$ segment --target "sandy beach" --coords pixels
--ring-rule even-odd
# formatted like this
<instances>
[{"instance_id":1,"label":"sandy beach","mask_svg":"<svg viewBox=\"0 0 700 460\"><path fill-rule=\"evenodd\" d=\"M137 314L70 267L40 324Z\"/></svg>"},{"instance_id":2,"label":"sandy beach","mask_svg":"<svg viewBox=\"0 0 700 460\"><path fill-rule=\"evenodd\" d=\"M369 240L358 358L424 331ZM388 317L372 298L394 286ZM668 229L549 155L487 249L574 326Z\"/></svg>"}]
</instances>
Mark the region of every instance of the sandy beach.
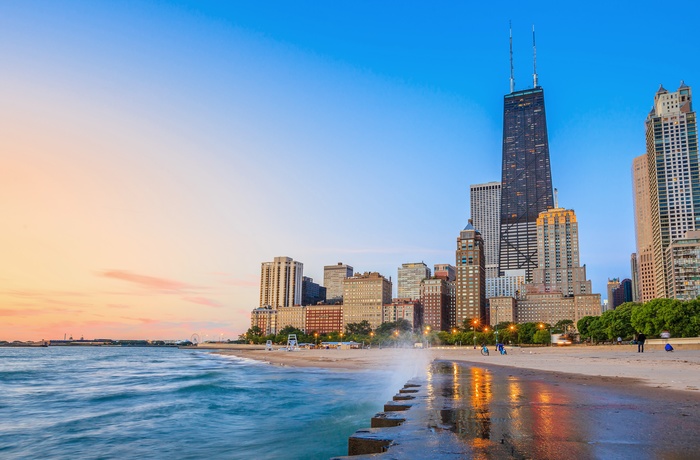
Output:
<instances>
[{"instance_id":1,"label":"sandy beach","mask_svg":"<svg viewBox=\"0 0 700 460\"><path fill-rule=\"evenodd\" d=\"M637 353L636 346L624 345L620 346L576 346L555 348L543 347L529 348L507 347L508 355L500 355L491 350L490 356L482 356L479 351L470 347L454 348L407 349L395 348L355 350L300 350L291 352L280 350L268 351L245 346L217 352L260 361L275 365L302 367L315 367L354 370L360 369L391 370L410 378L414 376L421 377L434 360L447 360L478 364L486 367L499 366L532 371L542 371L543 378L554 375L558 378L573 379L593 384L624 385L638 383L647 388L675 390L700 395L700 350L679 350L670 353L657 349L649 349L642 353Z\"/></svg>"}]
</instances>

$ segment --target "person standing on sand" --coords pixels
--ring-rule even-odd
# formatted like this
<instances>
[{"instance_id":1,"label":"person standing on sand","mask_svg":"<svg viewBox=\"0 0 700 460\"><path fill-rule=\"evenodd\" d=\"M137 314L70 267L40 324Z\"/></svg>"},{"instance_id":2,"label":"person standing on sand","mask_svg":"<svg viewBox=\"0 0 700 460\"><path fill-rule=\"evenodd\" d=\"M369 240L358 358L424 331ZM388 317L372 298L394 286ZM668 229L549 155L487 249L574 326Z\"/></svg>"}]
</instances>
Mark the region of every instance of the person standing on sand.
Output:
<instances>
[{"instance_id":1,"label":"person standing on sand","mask_svg":"<svg viewBox=\"0 0 700 460\"><path fill-rule=\"evenodd\" d=\"M646 337L643 333L639 332L637 336L638 352L639 354L639 352L643 353L644 351L644 343L646 339Z\"/></svg>"},{"instance_id":2,"label":"person standing on sand","mask_svg":"<svg viewBox=\"0 0 700 460\"><path fill-rule=\"evenodd\" d=\"M617 344L620 345L622 344L622 338L618 336L617 340Z\"/></svg>"}]
</instances>

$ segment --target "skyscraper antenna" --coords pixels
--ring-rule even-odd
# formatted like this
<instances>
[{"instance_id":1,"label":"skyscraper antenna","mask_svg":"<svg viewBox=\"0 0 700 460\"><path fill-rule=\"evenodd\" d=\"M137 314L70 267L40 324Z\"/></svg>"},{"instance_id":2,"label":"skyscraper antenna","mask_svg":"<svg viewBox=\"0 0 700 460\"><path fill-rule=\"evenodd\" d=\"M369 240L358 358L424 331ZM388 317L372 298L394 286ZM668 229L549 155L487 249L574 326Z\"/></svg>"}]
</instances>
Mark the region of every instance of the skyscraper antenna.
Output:
<instances>
[{"instance_id":1,"label":"skyscraper antenna","mask_svg":"<svg viewBox=\"0 0 700 460\"><path fill-rule=\"evenodd\" d=\"M535 34L535 30L534 23L532 27L533 49L533 72L534 70L533 76L534 88L538 88L538 79L536 67L536 47Z\"/></svg>"},{"instance_id":2,"label":"skyscraper antenna","mask_svg":"<svg viewBox=\"0 0 700 460\"><path fill-rule=\"evenodd\" d=\"M513 93L514 91L514 79L513 58L512 37L512 23L513 22L509 21L510 37L510 92Z\"/></svg>"}]
</instances>

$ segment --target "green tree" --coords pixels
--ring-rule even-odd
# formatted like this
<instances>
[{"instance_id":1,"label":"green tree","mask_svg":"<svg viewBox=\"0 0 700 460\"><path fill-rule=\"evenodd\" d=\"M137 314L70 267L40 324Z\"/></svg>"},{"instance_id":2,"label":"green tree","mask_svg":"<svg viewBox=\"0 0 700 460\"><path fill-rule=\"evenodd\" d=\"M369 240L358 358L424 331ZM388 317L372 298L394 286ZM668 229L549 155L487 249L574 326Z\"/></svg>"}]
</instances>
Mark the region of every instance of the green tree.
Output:
<instances>
[{"instance_id":1,"label":"green tree","mask_svg":"<svg viewBox=\"0 0 700 460\"><path fill-rule=\"evenodd\" d=\"M353 335L368 336L372 331L370 323L366 320L362 320L361 322L357 323L348 323L345 328L345 332L349 335Z\"/></svg>"},{"instance_id":2,"label":"green tree","mask_svg":"<svg viewBox=\"0 0 700 460\"><path fill-rule=\"evenodd\" d=\"M567 334L570 330L570 329L574 327L574 320L565 319L559 321L553 326L552 331L554 333L562 333Z\"/></svg>"},{"instance_id":3,"label":"green tree","mask_svg":"<svg viewBox=\"0 0 700 460\"><path fill-rule=\"evenodd\" d=\"M551 336L549 330L550 329L539 329L533 334L532 343L539 344L549 344L551 341Z\"/></svg>"}]
</instances>

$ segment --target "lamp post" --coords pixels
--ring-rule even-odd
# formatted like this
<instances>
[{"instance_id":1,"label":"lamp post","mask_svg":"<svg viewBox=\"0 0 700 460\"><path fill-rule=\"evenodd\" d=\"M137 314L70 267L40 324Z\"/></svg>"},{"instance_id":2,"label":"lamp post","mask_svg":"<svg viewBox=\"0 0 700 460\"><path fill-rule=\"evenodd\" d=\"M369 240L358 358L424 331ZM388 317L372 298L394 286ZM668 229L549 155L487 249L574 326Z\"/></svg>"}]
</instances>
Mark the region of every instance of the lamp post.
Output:
<instances>
[{"instance_id":1,"label":"lamp post","mask_svg":"<svg viewBox=\"0 0 700 460\"><path fill-rule=\"evenodd\" d=\"M473 337L473 341L474 349L476 349L476 340L475 329L477 322L476 318L472 323Z\"/></svg>"},{"instance_id":2,"label":"lamp post","mask_svg":"<svg viewBox=\"0 0 700 460\"><path fill-rule=\"evenodd\" d=\"M315 341L315 345L317 349L318 347L318 338L319 334L317 333L318 332L314 333Z\"/></svg>"},{"instance_id":3,"label":"lamp post","mask_svg":"<svg viewBox=\"0 0 700 460\"><path fill-rule=\"evenodd\" d=\"M373 341L374 333L375 332L370 332L370 348L371 346Z\"/></svg>"},{"instance_id":4,"label":"lamp post","mask_svg":"<svg viewBox=\"0 0 700 460\"><path fill-rule=\"evenodd\" d=\"M512 331L515 331L515 326L513 325L511 325L509 329ZM520 340L516 340L516 345L519 341ZM519 334L518 332L518 336L519 338Z\"/></svg>"},{"instance_id":5,"label":"lamp post","mask_svg":"<svg viewBox=\"0 0 700 460\"><path fill-rule=\"evenodd\" d=\"M395 348L398 348L398 340L399 332L397 329L394 334L396 339L395 342Z\"/></svg>"}]
</instances>

